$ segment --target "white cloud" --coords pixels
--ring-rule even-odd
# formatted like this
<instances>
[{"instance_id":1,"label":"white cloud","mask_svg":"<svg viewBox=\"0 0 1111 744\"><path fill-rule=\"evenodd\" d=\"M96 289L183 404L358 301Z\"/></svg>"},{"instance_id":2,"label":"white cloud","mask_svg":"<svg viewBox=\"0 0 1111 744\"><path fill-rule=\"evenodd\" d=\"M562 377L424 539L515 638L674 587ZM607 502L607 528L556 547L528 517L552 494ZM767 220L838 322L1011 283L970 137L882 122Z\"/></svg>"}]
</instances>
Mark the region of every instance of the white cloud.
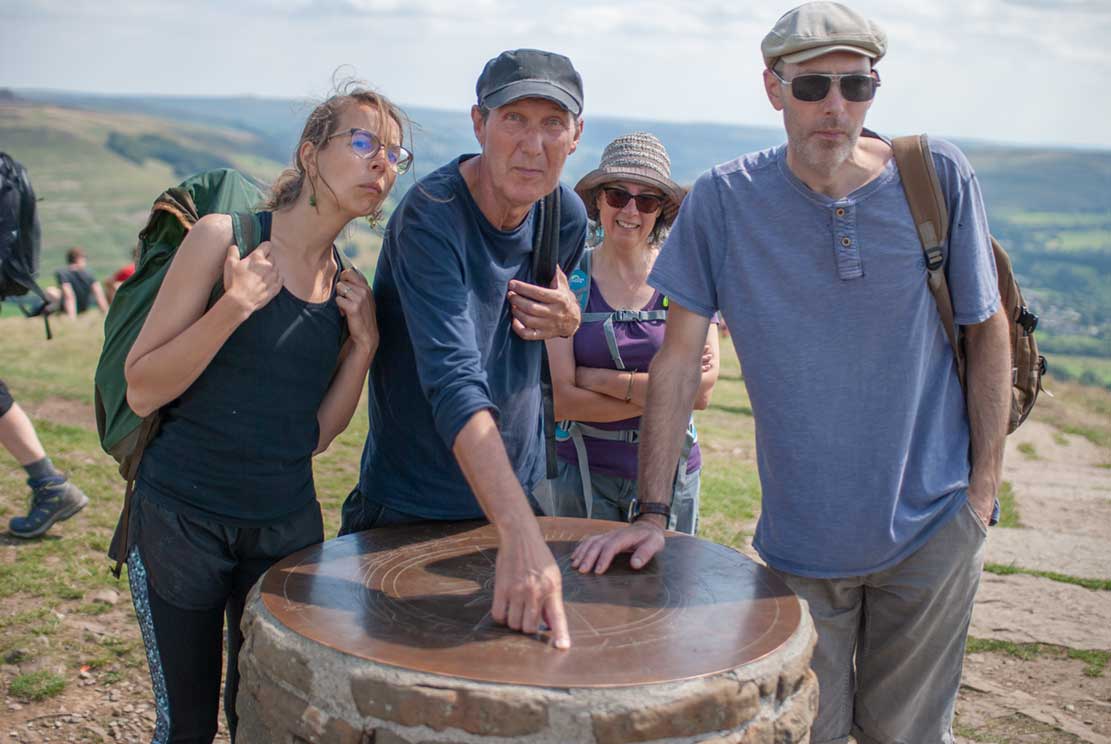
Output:
<instances>
[{"instance_id":1,"label":"white cloud","mask_svg":"<svg viewBox=\"0 0 1111 744\"><path fill-rule=\"evenodd\" d=\"M302 96L323 94L335 67L347 63L388 94L405 103L463 109L472 103L474 80L486 60L503 49L530 45L568 53L585 78L587 115L602 113L634 117L778 124L760 86L760 39L794 0L775 5L712 1L610 0L537 3L529 0L475 0L465 3L430 0L246 0L236 4L210 0L121 1L110 6L98 0L7 0L0 11L0 85L120 92ZM855 0L854 6L886 27L891 48L881 67L885 84L869 122L894 133L926 129L951 136L1111 146L1105 123L1111 119L1111 97L1091 94L1102 89L1110 58L1102 42L1111 36L1111 2L1101 0ZM184 61L185 75L166 75L164 62Z\"/></svg>"}]
</instances>

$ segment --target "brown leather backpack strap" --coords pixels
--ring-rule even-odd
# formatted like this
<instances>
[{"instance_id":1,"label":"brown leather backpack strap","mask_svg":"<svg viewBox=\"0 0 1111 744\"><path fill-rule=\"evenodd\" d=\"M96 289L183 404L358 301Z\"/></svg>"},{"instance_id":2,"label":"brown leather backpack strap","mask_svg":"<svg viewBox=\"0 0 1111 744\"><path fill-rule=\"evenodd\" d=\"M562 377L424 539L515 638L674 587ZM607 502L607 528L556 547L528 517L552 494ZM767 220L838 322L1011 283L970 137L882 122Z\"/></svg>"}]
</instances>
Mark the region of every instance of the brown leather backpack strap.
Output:
<instances>
[{"instance_id":1,"label":"brown leather backpack strap","mask_svg":"<svg viewBox=\"0 0 1111 744\"><path fill-rule=\"evenodd\" d=\"M113 541L109 551L109 556L114 558L115 564L111 571L113 575L118 581L121 577L122 567L127 560L130 547L129 531L130 527L130 516L135 480L130 478L126 484L124 500Z\"/></svg>"},{"instance_id":2,"label":"brown leather backpack strap","mask_svg":"<svg viewBox=\"0 0 1111 744\"><path fill-rule=\"evenodd\" d=\"M945 196L940 184L926 135L897 137L892 140L892 146L908 204L924 254L928 273L927 284L934 298L948 339L955 355L960 381L964 385L964 356L959 342L952 303L944 270L944 246L948 237L949 219Z\"/></svg>"},{"instance_id":3,"label":"brown leather backpack strap","mask_svg":"<svg viewBox=\"0 0 1111 744\"><path fill-rule=\"evenodd\" d=\"M160 423L160 412L156 411L143 419L139 429L136 443L132 452L121 466L121 473L125 476L126 484L123 504L115 532L109 550L109 557L116 561L112 572L117 581L121 576L122 565L127 561L130 550L130 521L135 483L137 479L139 465L146 447L157 433Z\"/></svg>"}]
</instances>

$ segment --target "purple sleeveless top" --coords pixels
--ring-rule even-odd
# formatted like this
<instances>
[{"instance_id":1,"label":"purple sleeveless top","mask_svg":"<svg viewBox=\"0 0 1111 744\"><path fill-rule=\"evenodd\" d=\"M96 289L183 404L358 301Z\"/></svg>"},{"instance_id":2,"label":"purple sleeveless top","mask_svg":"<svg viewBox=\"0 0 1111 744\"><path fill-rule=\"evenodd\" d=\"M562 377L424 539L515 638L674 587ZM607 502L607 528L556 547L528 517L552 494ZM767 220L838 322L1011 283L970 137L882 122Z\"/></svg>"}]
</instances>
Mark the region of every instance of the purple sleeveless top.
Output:
<instances>
[{"instance_id":1,"label":"purple sleeveless top","mask_svg":"<svg viewBox=\"0 0 1111 744\"><path fill-rule=\"evenodd\" d=\"M665 321L614 322L614 333L625 369L634 372L647 372L650 362L662 345L665 329ZM584 436L590 470L603 474L633 480L637 479L637 445L596 439ZM617 369L608 349L602 322L583 323L572 339L576 366ZM608 312L615 311L604 299L596 282L592 281L586 307L583 313ZM640 417L634 417L623 421L607 422L586 422L595 428L611 430L636 429L640 424ZM560 459L577 465L578 459L573 442L569 440L557 444L557 454ZM699 445L695 443L687 463L687 473L694 472L702 466ZM640 310L654 310L663 308L663 297L657 290L648 303Z\"/></svg>"}]
</instances>

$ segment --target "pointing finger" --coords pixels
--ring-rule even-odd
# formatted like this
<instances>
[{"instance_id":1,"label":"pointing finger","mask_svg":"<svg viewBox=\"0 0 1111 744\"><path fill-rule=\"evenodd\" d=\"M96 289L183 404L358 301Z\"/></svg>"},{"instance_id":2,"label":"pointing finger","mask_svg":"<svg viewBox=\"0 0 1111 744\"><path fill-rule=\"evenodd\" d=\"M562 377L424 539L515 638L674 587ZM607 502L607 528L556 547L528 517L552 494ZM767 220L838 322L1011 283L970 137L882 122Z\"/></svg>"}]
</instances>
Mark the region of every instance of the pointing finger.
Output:
<instances>
[{"instance_id":1,"label":"pointing finger","mask_svg":"<svg viewBox=\"0 0 1111 744\"><path fill-rule=\"evenodd\" d=\"M553 642L557 649L569 649L571 645L570 637L561 592L556 592L549 595L544 605L543 612L545 621L551 629Z\"/></svg>"}]
</instances>

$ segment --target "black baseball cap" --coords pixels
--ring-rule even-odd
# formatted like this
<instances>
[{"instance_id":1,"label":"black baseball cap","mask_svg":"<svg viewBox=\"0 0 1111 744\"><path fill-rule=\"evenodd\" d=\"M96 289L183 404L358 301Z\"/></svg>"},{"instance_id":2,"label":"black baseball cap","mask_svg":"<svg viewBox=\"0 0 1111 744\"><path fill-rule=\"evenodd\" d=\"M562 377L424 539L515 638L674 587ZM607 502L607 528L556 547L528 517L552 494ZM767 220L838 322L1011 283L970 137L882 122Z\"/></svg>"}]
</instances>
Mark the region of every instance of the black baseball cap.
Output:
<instances>
[{"instance_id":1,"label":"black baseball cap","mask_svg":"<svg viewBox=\"0 0 1111 744\"><path fill-rule=\"evenodd\" d=\"M531 49L519 49L503 52L486 63L476 85L478 105L493 109L523 98L542 98L553 101L577 117L582 114L583 100L582 78L566 56L546 51Z\"/></svg>"}]
</instances>

